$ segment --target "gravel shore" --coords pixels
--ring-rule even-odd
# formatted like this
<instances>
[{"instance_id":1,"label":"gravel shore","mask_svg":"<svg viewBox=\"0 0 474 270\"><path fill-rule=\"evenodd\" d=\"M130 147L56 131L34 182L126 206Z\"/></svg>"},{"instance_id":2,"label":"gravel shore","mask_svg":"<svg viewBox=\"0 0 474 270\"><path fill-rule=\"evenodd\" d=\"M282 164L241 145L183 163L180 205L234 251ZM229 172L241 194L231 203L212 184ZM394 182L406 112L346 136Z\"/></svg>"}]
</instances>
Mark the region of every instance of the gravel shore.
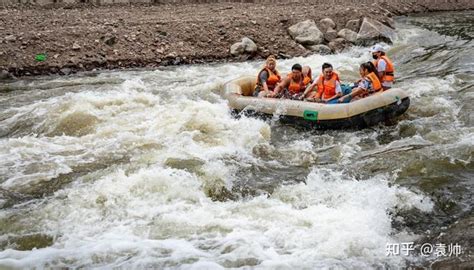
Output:
<instances>
[{"instance_id":1,"label":"gravel shore","mask_svg":"<svg viewBox=\"0 0 474 270\"><path fill-rule=\"evenodd\" d=\"M335 22L337 31L345 27L347 21L352 19L373 18L387 25L393 24L391 17L416 12L426 12L440 10L457 10L474 8L474 2L464 1L437 4L429 7L413 1L408 4L404 1L381 2L372 4L348 3L344 5L332 5L333 1L328 0L313 4L309 1L289 4L281 3L217 3L207 4L100 6L85 5L45 7L32 6L0 9L0 77L48 74L67 74L79 71L99 69L117 69L135 67L147 67L152 68L160 66L225 61L244 61L250 59L263 59L271 53L281 58L305 55L314 53L292 40L287 27L310 18L317 23L322 19L328 17ZM244 37L248 37L254 41L258 48L257 52L250 55L231 56L229 48ZM37 58L38 53L46 56L44 62Z\"/></svg>"}]
</instances>

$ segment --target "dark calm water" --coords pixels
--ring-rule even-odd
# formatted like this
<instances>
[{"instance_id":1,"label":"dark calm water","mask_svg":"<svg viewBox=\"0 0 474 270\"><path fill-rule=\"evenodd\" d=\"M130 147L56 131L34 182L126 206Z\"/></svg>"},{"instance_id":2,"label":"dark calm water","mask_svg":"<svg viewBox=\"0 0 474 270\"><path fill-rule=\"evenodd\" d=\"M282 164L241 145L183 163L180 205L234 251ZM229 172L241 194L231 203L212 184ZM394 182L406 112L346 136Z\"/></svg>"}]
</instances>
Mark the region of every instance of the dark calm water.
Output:
<instances>
[{"instance_id":1,"label":"dark calm water","mask_svg":"<svg viewBox=\"0 0 474 270\"><path fill-rule=\"evenodd\" d=\"M399 267L408 263L421 265L426 261L413 253L409 256L386 256L386 244L414 242L453 223L472 217L474 178L474 118L473 11L410 16L397 19L398 40L387 51L397 67L397 86L411 93L411 108L396 122L358 131L309 131L281 124L273 119L233 118L219 92L225 82L240 75L256 73L262 62L210 66L190 66L152 71L109 72L63 77L34 78L0 84L0 267L27 268L92 267L216 269L222 267L253 267L269 269L322 268L362 269ZM350 81L357 79L357 66L370 58L367 48L356 48L346 53L328 56L319 55L280 61L277 68L285 72L295 62L311 65L317 71L323 62L330 61L340 72L343 80Z\"/></svg>"}]
</instances>

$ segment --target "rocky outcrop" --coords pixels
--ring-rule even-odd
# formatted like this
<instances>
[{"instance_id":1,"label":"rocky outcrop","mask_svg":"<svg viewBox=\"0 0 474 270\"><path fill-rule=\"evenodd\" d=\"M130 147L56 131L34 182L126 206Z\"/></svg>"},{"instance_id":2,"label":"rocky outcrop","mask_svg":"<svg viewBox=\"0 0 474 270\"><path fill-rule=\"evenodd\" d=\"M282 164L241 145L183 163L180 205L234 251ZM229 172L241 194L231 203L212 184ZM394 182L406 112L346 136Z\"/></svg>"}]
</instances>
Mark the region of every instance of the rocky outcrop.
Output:
<instances>
[{"instance_id":1,"label":"rocky outcrop","mask_svg":"<svg viewBox=\"0 0 474 270\"><path fill-rule=\"evenodd\" d=\"M358 34L350 29L345 28L341 30L337 33L337 36L343 38L348 41L352 43L355 43L358 37Z\"/></svg>"},{"instance_id":2,"label":"rocky outcrop","mask_svg":"<svg viewBox=\"0 0 474 270\"><path fill-rule=\"evenodd\" d=\"M245 38L242 38L241 42L234 43L230 48L230 51L231 55L236 56L240 55L245 53L250 54L256 53L258 49L256 44L249 38L247 37L243 37Z\"/></svg>"},{"instance_id":3,"label":"rocky outcrop","mask_svg":"<svg viewBox=\"0 0 474 270\"><path fill-rule=\"evenodd\" d=\"M303 45L315 45L319 44L323 42L324 36L313 20L306 20L291 26L288 29L290 36L297 42Z\"/></svg>"},{"instance_id":4,"label":"rocky outcrop","mask_svg":"<svg viewBox=\"0 0 474 270\"><path fill-rule=\"evenodd\" d=\"M368 18L364 18L357 36L356 44L365 46L372 45L376 43L381 42L392 43L392 41L396 35L395 30L387 26L376 20Z\"/></svg>"}]
</instances>

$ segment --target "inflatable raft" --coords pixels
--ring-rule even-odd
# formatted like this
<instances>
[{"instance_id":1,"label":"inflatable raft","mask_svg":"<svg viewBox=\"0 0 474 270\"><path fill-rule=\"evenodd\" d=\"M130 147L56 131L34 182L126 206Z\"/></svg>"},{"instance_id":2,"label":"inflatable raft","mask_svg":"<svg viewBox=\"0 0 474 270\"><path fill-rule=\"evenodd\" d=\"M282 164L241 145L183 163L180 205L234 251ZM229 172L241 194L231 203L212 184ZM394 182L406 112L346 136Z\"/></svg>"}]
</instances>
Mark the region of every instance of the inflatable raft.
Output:
<instances>
[{"instance_id":1,"label":"inflatable raft","mask_svg":"<svg viewBox=\"0 0 474 270\"><path fill-rule=\"evenodd\" d=\"M401 89L395 88L349 103L332 105L294 100L270 98L257 98L252 96L255 87L256 81L254 76L244 76L228 82L224 85L223 94L228 101L230 107L234 112L260 116L269 115L278 115L281 122L294 124L310 128L323 129L363 128L395 118L405 112L411 103L408 94Z\"/></svg>"}]
</instances>

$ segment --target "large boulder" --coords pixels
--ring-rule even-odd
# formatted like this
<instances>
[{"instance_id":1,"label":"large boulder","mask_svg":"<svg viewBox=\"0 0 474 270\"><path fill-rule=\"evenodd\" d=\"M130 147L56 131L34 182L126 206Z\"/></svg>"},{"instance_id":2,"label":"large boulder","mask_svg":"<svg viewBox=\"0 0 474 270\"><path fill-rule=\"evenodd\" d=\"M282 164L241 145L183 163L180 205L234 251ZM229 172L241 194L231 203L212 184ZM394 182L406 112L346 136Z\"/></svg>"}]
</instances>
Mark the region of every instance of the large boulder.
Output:
<instances>
[{"instance_id":1,"label":"large boulder","mask_svg":"<svg viewBox=\"0 0 474 270\"><path fill-rule=\"evenodd\" d=\"M350 20L346 22L345 28L349 29L357 33L359 31L360 27L360 20L358 19L353 19L355 20Z\"/></svg>"},{"instance_id":2,"label":"large boulder","mask_svg":"<svg viewBox=\"0 0 474 270\"><path fill-rule=\"evenodd\" d=\"M354 43L356 42L358 35L357 33L349 29L345 28L343 29L342 29L338 32L337 36L345 39L346 40L351 42Z\"/></svg>"},{"instance_id":3,"label":"large boulder","mask_svg":"<svg viewBox=\"0 0 474 270\"><path fill-rule=\"evenodd\" d=\"M322 31L325 32L329 29L334 29L336 28L336 24L334 22L331 18L325 18L320 20L320 26Z\"/></svg>"},{"instance_id":4,"label":"large boulder","mask_svg":"<svg viewBox=\"0 0 474 270\"><path fill-rule=\"evenodd\" d=\"M258 49L256 44L249 38L248 37L244 37L241 41L241 42L234 43L231 47L230 50L231 55L236 56L246 53L251 54L255 53L257 50Z\"/></svg>"},{"instance_id":5,"label":"large boulder","mask_svg":"<svg viewBox=\"0 0 474 270\"><path fill-rule=\"evenodd\" d=\"M310 45L312 46L308 46L307 49L313 52L318 53L322 55L326 54L330 54L332 53L331 48L325 45Z\"/></svg>"},{"instance_id":6,"label":"large boulder","mask_svg":"<svg viewBox=\"0 0 474 270\"><path fill-rule=\"evenodd\" d=\"M312 20L308 20L301 22L291 26L288 28L288 32L295 41L303 45L316 45L322 43L324 38L323 34L316 25L316 23Z\"/></svg>"},{"instance_id":7,"label":"large boulder","mask_svg":"<svg viewBox=\"0 0 474 270\"><path fill-rule=\"evenodd\" d=\"M376 20L371 19L365 17L363 20L358 34L356 43L359 45L363 45L366 46L381 42L392 43L392 41L396 36L395 30L387 26Z\"/></svg>"},{"instance_id":8,"label":"large boulder","mask_svg":"<svg viewBox=\"0 0 474 270\"><path fill-rule=\"evenodd\" d=\"M323 38L329 42L333 40L338 37L338 33L334 29L330 28L325 32L324 36L325 37Z\"/></svg>"},{"instance_id":9,"label":"large boulder","mask_svg":"<svg viewBox=\"0 0 474 270\"><path fill-rule=\"evenodd\" d=\"M337 52L341 52L345 50L347 48L351 46L351 43L346 40L343 38L336 38L328 44L328 45L332 51Z\"/></svg>"}]
</instances>

